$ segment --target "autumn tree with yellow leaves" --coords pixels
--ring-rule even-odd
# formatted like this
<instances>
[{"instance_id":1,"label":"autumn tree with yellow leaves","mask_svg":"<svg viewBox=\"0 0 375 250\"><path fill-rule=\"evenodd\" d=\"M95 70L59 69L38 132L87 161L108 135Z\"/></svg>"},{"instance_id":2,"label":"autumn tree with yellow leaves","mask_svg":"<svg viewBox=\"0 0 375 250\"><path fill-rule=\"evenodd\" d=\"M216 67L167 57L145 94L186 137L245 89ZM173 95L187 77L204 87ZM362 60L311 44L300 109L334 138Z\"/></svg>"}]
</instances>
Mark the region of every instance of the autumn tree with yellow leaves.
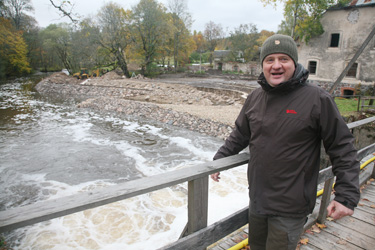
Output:
<instances>
[{"instance_id":1,"label":"autumn tree with yellow leaves","mask_svg":"<svg viewBox=\"0 0 375 250\"><path fill-rule=\"evenodd\" d=\"M31 71L27 56L27 46L22 36L22 32L15 29L10 20L0 17L0 77L3 78L7 76L18 76L24 74L30 73Z\"/></svg>"}]
</instances>

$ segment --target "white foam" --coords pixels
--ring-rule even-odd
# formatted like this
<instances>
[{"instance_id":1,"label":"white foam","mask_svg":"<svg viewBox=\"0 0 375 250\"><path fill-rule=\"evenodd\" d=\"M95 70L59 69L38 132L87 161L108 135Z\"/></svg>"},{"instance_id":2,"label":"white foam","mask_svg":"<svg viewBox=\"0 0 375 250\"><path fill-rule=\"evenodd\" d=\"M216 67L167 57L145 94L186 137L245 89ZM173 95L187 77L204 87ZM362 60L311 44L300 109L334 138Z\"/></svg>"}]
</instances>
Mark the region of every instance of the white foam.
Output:
<instances>
[{"instance_id":1,"label":"white foam","mask_svg":"<svg viewBox=\"0 0 375 250\"><path fill-rule=\"evenodd\" d=\"M17 233L26 235L20 242L20 246L14 249L65 249L104 249L108 250L121 249L157 249L177 240L187 221L187 207L186 184L168 188L104 206L88 210L21 229L17 230ZM222 178L219 183L210 182L209 206L209 225L248 205L248 195L246 181L246 166L221 173ZM88 188L88 184L81 184L68 189L75 189L74 192Z\"/></svg>"}]
</instances>

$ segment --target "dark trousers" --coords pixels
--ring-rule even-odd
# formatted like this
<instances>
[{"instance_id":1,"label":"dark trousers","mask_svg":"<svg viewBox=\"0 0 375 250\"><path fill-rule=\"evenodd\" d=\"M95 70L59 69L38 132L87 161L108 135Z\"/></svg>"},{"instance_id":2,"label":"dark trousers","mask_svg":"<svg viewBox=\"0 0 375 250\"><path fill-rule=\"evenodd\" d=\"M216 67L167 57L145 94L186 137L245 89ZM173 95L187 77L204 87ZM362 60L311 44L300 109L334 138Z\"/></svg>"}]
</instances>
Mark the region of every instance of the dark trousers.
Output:
<instances>
[{"instance_id":1,"label":"dark trousers","mask_svg":"<svg viewBox=\"0 0 375 250\"><path fill-rule=\"evenodd\" d=\"M302 217L295 218L275 216L267 216L256 214L250 210L249 215L249 234L248 239L251 250L295 250L300 238L301 233L303 232L303 227L306 221L306 217Z\"/></svg>"}]
</instances>

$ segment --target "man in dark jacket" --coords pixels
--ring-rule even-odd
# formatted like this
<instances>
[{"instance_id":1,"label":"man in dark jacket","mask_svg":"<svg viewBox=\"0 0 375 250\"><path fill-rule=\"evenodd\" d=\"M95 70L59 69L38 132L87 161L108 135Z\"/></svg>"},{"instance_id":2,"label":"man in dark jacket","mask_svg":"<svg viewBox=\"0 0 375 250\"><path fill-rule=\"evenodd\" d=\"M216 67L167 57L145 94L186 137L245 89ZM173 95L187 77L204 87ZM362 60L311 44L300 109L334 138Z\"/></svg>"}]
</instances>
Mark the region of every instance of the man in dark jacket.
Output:
<instances>
[{"instance_id":1,"label":"man in dark jacket","mask_svg":"<svg viewBox=\"0 0 375 250\"><path fill-rule=\"evenodd\" d=\"M298 61L297 46L291 37L277 34L268 38L262 46L260 57L263 71L259 77L258 82L261 87L250 93L235 123L235 128L224 144L214 156L214 160L236 154L249 146L251 156L248 167L249 194L250 198L249 221L249 243L252 250L265 249L295 249L297 244L308 214L312 212L315 205L320 164L320 149L322 140L326 151L330 158L336 178L335 191L335 197L328 207L328 215L336 219L352 214L359 200L359 164L356 159L357 153L353 145L353 137L341 116L331 96L324 90L307 82L308 72ZM215 181L219 181L220 172L210 176Z\"/></svg>"}]
</instances>

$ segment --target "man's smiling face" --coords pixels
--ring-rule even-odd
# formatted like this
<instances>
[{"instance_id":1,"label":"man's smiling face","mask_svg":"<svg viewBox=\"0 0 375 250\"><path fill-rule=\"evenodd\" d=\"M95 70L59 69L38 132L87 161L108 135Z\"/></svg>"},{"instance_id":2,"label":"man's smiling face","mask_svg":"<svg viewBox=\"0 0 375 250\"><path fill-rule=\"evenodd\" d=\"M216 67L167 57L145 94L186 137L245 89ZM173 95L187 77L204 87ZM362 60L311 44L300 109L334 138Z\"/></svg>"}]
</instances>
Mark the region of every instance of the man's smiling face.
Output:
<instances>
[{"instance_id":1,"label":"man's smiling face","mask_svg":"<svg viewBox=\"0 0 375 250\"><path fill-rule=\"evenodd\" d=\"M293 60L292 59L292 58L285 54L279 53L275 54L271 54L265 57L262 64L263 66L263 72L266 79L269 84L273 87L275 87L281 83L287 81L293 77L295 69L295 65Z\"/></svg>"}]
</instances>

